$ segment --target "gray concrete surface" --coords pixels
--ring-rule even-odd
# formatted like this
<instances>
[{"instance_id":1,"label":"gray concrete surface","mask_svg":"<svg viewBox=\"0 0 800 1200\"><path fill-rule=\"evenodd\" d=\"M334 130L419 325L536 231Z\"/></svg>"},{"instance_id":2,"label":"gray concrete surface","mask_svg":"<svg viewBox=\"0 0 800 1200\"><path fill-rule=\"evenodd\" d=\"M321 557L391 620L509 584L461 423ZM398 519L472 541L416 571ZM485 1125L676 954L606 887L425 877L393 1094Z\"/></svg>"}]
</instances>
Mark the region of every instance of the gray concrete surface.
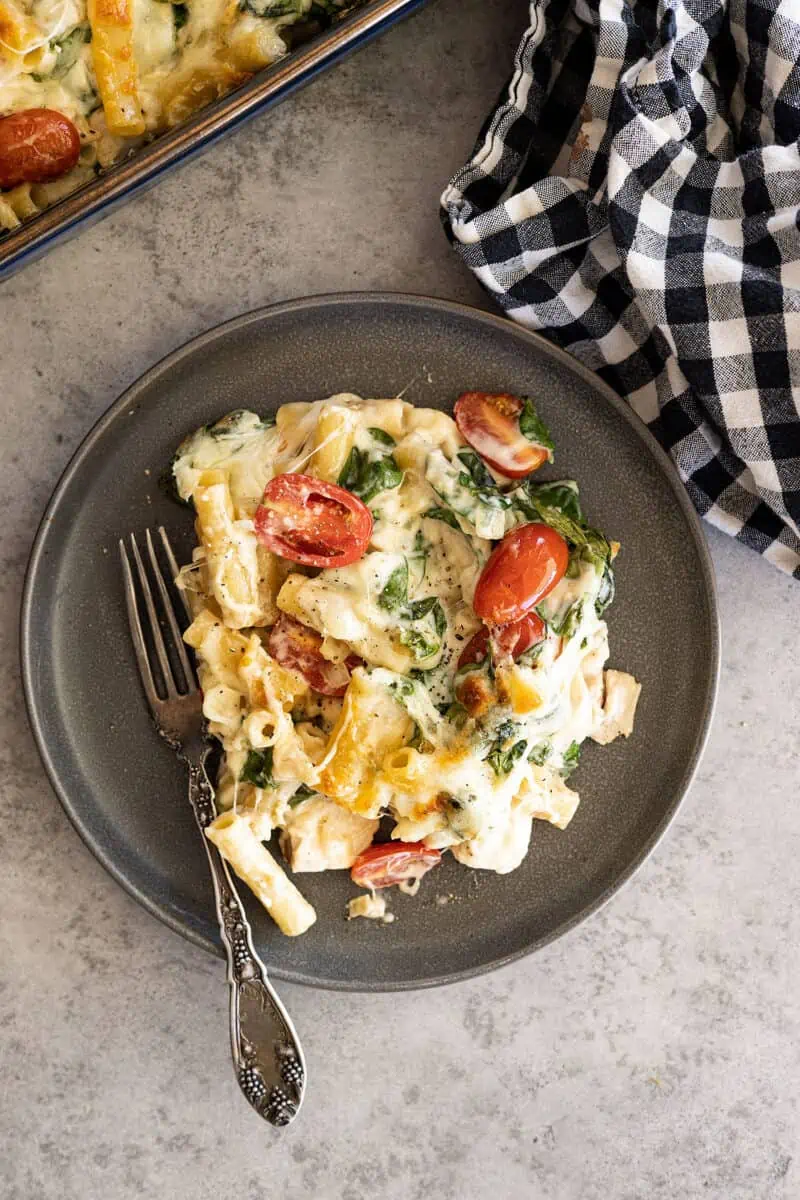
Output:
<instances>
[{"instance_id":1,"label":"gray concrete surface","mask_svg":"<svg viewBox=\"0 0 800 1200\"><path fill-rule=\"evenodd\" d=\"M303 1120L282 1135L269 1130L242 1104L229 1068L221 967L153 920L110 880L72 832L43 777L23 713L16 658L16 615L26 556L41 510L69 454L119 391L161 355L203 328L261 303L322 290L377 288L412 290L481 303L480 293L450 253L436 218L437 194L460 162L505 74L525 4L440 0L301 94L0 289L3 519L0 523L0 756L0 1198L10 1200L483 1200L684 1200L688 1197L752 1200L800 1196L797 1082L800 1075L800 807L798 803L798 586L717 534L709 534L718 575L725 637L720 704L709 749L690 799L654 858L602 915L532 959L476 981L429 993L359 997L285 988L314 1072Z\"/></svg>"}]
</instances>

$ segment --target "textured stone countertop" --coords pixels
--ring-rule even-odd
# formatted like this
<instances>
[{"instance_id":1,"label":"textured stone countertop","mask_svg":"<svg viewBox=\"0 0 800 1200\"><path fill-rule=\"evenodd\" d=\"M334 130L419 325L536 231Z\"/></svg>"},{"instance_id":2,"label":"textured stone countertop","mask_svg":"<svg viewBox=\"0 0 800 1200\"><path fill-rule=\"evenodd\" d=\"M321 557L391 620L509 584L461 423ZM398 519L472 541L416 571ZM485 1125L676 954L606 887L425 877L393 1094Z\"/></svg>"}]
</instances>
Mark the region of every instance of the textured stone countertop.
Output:
<instances>
[{"instance_id":1,"label":"textured stone countertop","mask_svg":"<svg viewBox=\"0 0 800 1200\"><path fill-rule=\"evenodd\" d=\"M0 1193L2 1200L490 1200L756 1200L800 1196L800 962L800 874L798 585L713 531L708 534L718 575L724 638L720 700L710 744L692 793L656 854L603 913L532 958L476 981L416 994L359 996L284 987L314 1074L302 1120L281 1135L266 1127L241 1101L229 1066L223 968L149 916L112 881L75 836L46 782L26 725L17 667L16 621L24 567L38 518L64 464L95 419L125 386L168 350L225 318L274 300L328 290L383 287L485 303L448 248L437 218L437 198L452 169L459 165L502 82L526 8L522 0L440 0L112 217L0 286L3 519L0 525L2 818L0 829Z\"/></svg>"}]
</instances>

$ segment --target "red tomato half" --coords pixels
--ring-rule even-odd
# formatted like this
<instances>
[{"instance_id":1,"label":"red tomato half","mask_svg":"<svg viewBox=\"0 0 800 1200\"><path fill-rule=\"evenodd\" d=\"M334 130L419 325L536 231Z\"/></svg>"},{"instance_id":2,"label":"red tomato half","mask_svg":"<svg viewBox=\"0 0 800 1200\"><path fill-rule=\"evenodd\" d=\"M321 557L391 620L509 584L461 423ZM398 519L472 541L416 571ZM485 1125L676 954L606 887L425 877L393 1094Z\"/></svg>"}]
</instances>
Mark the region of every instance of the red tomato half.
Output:
<instances>
[{"instance_id":1,"label":"red tomato half","mask_svg":"<svg viewBox=\"0 0 800 1200\"><path fill-rule=\"evenodd\" d=\"M351 878L358 886L380 889L409 880L420 878L441 861L441 851L429 848L422 842L409 843L395 841L371 845L357 857L351 869Z\"/></svg>"},{"instance_id":2,"label":"red tomato half","mask_svg":"<svg viewBox=\"0 0 800 1200\"><path fill-rule=\"evenodd\" d=\"M491 467L509 478L519 478L527 475L539 468L549 459L550 453L546 447L531 441L522 434L519 425L519 417L525 402L518 397L506 393L497 394L477 392L466 392L459 397L454 408L455 421L463 437Z\"/></svg>"},{"instance_id":3,"label":"red tomato half","mask_svg":"<svg viewBox=\"0 0 800 1200\"><path fill-rule=\"evenodd\" d=\"M565 540L547 524L531 523L519 527L506 535L492 553L484 567L476 587L473 604L475 613L489 625L503 625L519 620L555 587L565 573L568 564L569 552Z\"/></svg>"},{"instance_id":4,"label":"red tomato half","mask_svg":"<svg viewBox=\"0 0 800 1200\"><path fill-rule=\"evenodd\" d=\"M350 672L362 663L357 656L349 656L344 663L334 663L324 658L321 652L322 637L314 630L286 614L282 614L269 633L267 647L272 658L283 666L299 672L313 689L323 695L337 697L344 696L350 681Z\"/></svg>"},{"instance_id":5,"label":"red tomato half","mask_svg":"<svg viewBox=\"0 0 800 1200\"><path fill-rule=\"evenodd\" d=\"M282 474L267 483L261 504L254 515L257 538L271 551L294 562L318 568L344 566L359 560L366 551L372 533L373 518L365 504L351 493L337 485L300 474Z\"/></svg>"},{"instance_id":6,"label":"red tomato half","mask_svg":"<svg viewBox=\"0 0 800 1200\"><path fill-rule=\"evenodd\" d=\"M62 176L76 164L80 151L80 139L78 131L72 121L60 112L45 108L33 108L13 113L0 119L0 189L11 189L20 184L42 182Z\"/></svg>"},{"instance_id":7,"label":"red tomato half","mask_svg":"<svg viewBox=\"0 0 800 1200\"><path fill-rule=\"evenodd\" d=\"M484 625L469 641L460 655L458 662L459 669L471 664L481 664L488 654L490 634L493 642L502 655L511 656L516 660L531 646L545 638L545 625L537 613L526 613L522 618L509 624L496 626L491 631Z\"/></svg>"}]
</instances>

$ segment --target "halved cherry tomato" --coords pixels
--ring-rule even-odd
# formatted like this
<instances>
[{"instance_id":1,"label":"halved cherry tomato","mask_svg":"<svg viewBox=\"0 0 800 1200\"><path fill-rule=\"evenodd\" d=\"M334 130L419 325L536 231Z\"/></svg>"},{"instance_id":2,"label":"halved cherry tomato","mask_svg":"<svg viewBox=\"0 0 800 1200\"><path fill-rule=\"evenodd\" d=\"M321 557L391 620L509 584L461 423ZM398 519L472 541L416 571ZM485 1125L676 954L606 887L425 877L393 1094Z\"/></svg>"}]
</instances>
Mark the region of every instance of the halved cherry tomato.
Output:
<instances>
[{"instance_id":1,"label":"halved cherry tomato","mask_svg":"<svg viewBox=\"0 0 800 1200\"><path fill-rule=\"evenodd\" d=\"M463 437L491 467L509 478L521 478L538 469L551 457L548 448L530 440L522 434L519 424L519 417L525 402L518 397L504 393L465 392L459 397L454 408L455 421Z\"/></svg>"},{"instance_id":2,"label":"halved cherry tomato","mask_svg":"<svg viewBox=\"0 0 800 1200\"><path fill-rule=\"evenodd\" d=\"M506 535L490 556L479 578L474 594L473 607L476 614L489 625L505 625L519 620L555 587L565 573L568 564L569 552L565 540L551 527L542 523L531 523L519 527Z\"/></svg>"},{"instance_id":3,"label":"halved cherry tomato","mask_svg":"<svg viewBox=\"0 0 800 1200\"><path fill-rule=\"evenodd\" d=\"M350 656L342 663L335 663L323 658L320 649L323 640L319 632L282 613L270 632L266 645L272 658L282 665L300 673L314 690L326 696L340 697L344 695L350 682L350 672L362 663L357 656Z\"/></svg>"},{"instance_id":4,"label":"halved cherry tomato","mask_svg":"<svg viewBox=\"0 0 800 1200\"><path fill-rule=\"evenodd\" d=\"M471 664L479 664L484 661L488 653L490 637L501 654L517 659L531 646L545 638L545 624L537 613L526 613L523 617L508 624L495 626L490 630L485 624L469 641L460 655L458 662L459 669Z\"/></svg>"},{"instance_id":5,"label":"halved cherry tomato","mask_svg":"<svg viewBox=\"0 0 800 1200\"><path fill-rule=\"evenodd\" d=\"M0 189L11 189L20 184L42 182L62 176L76 164L80 151L80 139L78 131L72 121L60 112L45 108L33 108L13 113L0 119Z\"/></svg>"},{"instance_id":6,"label":"halved cherry tomato","mask_svg":"<svg viewBox=\"0 0 800 1200\"><path fill-rule=\"evenodd\" d=\"M261 503L255 514L256 533L262 544L275 553L294 562L319 568L344 566L359 560L366 551L373 530L373 519L370 511L360 499L337 485L300 474L284 474L276 477L267 484Z\"/></svg>"},{"instance_id":7,"label":"halved cherry tomato","mask_svg":"<svg viewBox=\"0 0 800 1200\"><path fill-rule=\"evenodd\" d=\"M419 879L441 861L440 850L430 848L421 842L407 843L399 840L385 843L373 844L356 857L351 870L351 878L358 886L380 889L409 880Z\"/></svg>"}]
</instances>

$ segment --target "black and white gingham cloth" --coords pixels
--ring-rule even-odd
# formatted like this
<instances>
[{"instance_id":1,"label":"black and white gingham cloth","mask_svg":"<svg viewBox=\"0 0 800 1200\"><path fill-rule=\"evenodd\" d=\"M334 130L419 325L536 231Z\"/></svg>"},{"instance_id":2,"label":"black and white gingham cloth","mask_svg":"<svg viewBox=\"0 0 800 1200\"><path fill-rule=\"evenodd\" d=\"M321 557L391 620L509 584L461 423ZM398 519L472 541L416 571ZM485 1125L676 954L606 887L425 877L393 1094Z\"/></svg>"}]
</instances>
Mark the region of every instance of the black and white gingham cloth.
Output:
<instances>
[{"instance_id":1,"label":"black and white gingham cloth","mask_svg":"<svg viewBox=\"0 0 800 1200\"><path fill-rule=\"evenodd\" d=\"M534 0L508 88L484 127L470 162L455 176L442 197L444 226L465 262L511 317L570 351L625 397L668 449L700 514L799 578L800 572L800 0Z\"/></svg>"}]
</instances>

